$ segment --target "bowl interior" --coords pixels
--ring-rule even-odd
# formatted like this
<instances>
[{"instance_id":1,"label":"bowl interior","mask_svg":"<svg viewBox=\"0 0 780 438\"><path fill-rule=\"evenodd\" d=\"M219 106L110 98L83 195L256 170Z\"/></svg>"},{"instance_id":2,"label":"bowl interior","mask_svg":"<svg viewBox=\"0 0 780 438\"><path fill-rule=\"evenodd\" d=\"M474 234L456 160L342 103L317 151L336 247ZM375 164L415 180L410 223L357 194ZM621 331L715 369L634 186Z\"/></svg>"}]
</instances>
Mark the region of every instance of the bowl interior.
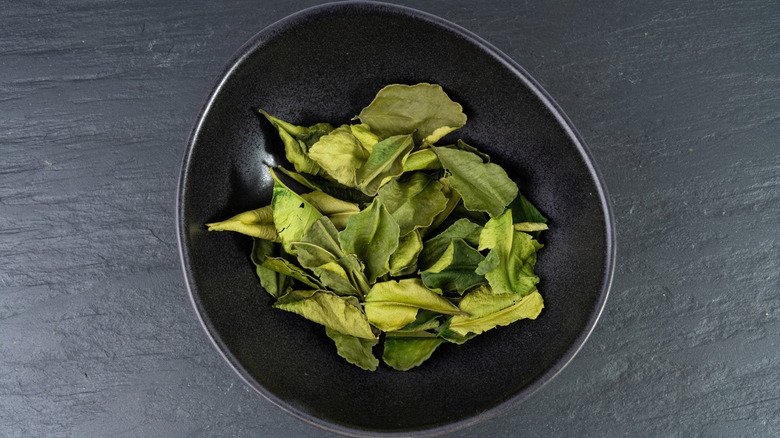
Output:
<instances>
[{"instance_id":1,"label":"bowl interior","mask_svg":"<svg viewBox=\"0 0 780 438\"><path fill-rule=\"evenodd\" d=\"M613 251L611 215L605 191L592 161L565 117L527 74L504 55L465 30L437 18L410 9L375 3L339 3L307 10L276 23L251 39L231 60L202 109L184 157L178 195L177 224L185 276L197 312L217 348L236 371L256 391L289 412L319 426L345 434L426 431L434 433L468 424L521 401L555 375L575 354L595 324L606 297L611 277ZM386 84L428 82L441 84L453 100L462 104L469 121L453 135L489 153L518 184L522 192L550 219L536 267L546 307L536 321L523 321L485 333L462 345L442 345L424 365L407 372L397 372L383 365L375 372L362 371L340 358L321 327L289 313L270 308L271 298L261 289L249 259L251 239L232 233L207 233L203 224L270 203L272 183L266 167L284 163L282 144L274 130L256 114L259 107L284 120L303 125L319 122L348 123Z\"/></svg>"}]
</instances>

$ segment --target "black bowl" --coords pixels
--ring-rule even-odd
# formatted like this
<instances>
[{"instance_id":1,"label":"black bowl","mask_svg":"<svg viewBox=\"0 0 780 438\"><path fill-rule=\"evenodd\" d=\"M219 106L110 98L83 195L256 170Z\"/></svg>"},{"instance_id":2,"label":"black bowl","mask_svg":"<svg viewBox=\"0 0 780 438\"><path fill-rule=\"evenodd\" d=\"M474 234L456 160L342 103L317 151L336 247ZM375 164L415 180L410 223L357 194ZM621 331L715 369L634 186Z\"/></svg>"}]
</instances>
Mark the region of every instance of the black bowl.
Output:
<instances>
[{"instance_id":1,"label":"black bowl","mask_svg":"<svg viewBox=\"0 0 780 438\"><path fill-rule=\"evenodd\" d=\"M290 414L325 429L348 435L438 434L487 418L522 401L559 373L581 347L592 330L606 301L614 264L614 228L608 199L602 180L584 144L562 111L524 70L485 41L458 26L431 15L403 7L379 3L347 2L315 7L293 15L262 30L233 55L199 113L183 158L177 201L177 231L185 277L194 306L207 333L227 362L251 388ZM347 123L388 83L438 82L464 109L469 121L456 135L490 154L550 220L537 265L545 308L539 318L492 330L460 346L443 344L426 363L408 372L397 372L383 365L375 372L363 371L340 358L321 327L291 313L270 308L271 298L261 289L249 259L251 239L234 233L208 233L203 225L270 202L272 183L265 168L284 163L282 144L270 126L256 114L258 107L294 124Z\"/></svg>"}]
</instances>

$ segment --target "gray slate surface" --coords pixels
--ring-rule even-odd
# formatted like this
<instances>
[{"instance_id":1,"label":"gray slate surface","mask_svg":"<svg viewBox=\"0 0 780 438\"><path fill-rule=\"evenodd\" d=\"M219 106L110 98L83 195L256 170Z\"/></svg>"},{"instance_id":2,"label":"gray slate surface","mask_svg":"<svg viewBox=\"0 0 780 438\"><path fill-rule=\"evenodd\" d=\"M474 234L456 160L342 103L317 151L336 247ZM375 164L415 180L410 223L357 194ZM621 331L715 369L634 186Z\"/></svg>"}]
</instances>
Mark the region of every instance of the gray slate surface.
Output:
<instances>
[{"instance_id":1,"label":"gray slate surface","mask_svg":"<svg viewBox=\"0 0 780 438\"><path fill-rule=\"evenodd\" d=\"M542 2L408 1L396 2L433 13L481 35L528 70L562 106L589 145L610 190L617 222L618 260L612 292L599 324L579 355L557 378L521 406L451 436L780 436L780 72L780 3L768 1ZM73 1L69 2L0 2L0 256L0 436L233 436L316 437L331 435L296 420L247 389L213 349L192 310L181 275L174 232L174 195L181 154L199 105L228 56L262 27L318 1L142 2Z\"/></svg>"}]
</instances>

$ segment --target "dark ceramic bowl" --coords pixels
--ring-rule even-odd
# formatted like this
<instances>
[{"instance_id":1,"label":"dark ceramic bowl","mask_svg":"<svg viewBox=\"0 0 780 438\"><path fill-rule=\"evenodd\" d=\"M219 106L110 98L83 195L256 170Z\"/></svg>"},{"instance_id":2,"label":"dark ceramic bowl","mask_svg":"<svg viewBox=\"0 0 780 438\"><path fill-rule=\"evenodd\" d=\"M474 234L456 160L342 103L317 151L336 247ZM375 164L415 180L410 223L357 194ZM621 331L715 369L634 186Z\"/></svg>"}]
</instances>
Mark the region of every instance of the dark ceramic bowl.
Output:
<instances>
[{"instance_id":1,"label":"dark ceramic bowl","mask_svg":"<svg viewBox=\"0 0 780 438\"><path fill-rule=\"evenodd\" d=\"M479 37L437 17L411 9L379 3L347 2L306 9L266 28L251 39L229 61L199 113L184 156L177 199L177 228L184 273L194 306L209 337L229 364L252 389L290 414L325 429L348 435L436 434L466 426L520 403L555 376L575 355L593 329L606 300L614 266L614 231L608 198L596 167L578 134L556 104L522 68ZM256 113L257 107L288 121L304 125L318 122L347 123L388 83L440 83L452 99L462 104L469 123L454 134L490 154L550 220L537 265L545 308L539 318L492 330L462 345L443 344L425 364L408 372L397 372L383 365L375 372L363 371L340 358L322 327L290 313L270 308L271 298L261 289L249 259L251 239L234 233L208 233L203 225L270 202L272 183L265 168L284 162L283 147L276 133Z\"/></svg>"}]
</instances>

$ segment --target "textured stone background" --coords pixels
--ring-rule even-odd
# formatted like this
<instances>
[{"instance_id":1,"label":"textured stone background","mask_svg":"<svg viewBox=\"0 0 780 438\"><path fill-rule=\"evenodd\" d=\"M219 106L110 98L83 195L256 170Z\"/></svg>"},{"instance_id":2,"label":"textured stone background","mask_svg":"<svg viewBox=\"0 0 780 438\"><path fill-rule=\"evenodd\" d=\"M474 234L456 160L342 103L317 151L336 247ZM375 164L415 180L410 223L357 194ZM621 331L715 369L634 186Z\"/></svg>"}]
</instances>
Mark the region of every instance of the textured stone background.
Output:
<instances>
[{"instance_id":1,"label":"textured stone background","mask_svg":"<svg viewBox=\"0 0 780 438\"><path fill-rule=\"evenodd\" d=\"M396 2L442 16L482 36L527 69L562 106L589 145L608 185L617 221L618 262L612 292L599 324L577 358L554 380L521 406L451 436L779 436L780 428L780 3L769 1L483 1L408 1ZM319 1L28 1L0 1L0 250L0 436L281 436L310 437L330 435L290 417L245 387L213 349L192 310L181 274L174 231L174 195L182 151L196 112L223 63L243 42L270 23Z\"/></svg>"}]
</instances>

